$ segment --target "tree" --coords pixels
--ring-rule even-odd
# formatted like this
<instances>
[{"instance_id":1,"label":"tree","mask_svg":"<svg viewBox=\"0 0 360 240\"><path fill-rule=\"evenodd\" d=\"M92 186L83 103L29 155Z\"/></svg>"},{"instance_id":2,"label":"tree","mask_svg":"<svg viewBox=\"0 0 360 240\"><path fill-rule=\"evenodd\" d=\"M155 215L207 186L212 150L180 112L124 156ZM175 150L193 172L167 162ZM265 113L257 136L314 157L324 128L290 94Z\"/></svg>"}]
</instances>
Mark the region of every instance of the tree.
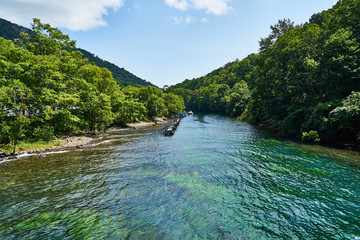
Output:
<instances>
[{"instance_id":1,"label":"tree","mask_svg":"<svg viewBox=\"0 0 360 240\"><path fill-rule=\"evenodd\" d=\"M359 127L360 120L360 92L352 92L349 96L342 100L341 105L336 108L330 112L329 117L330 122L333 128L335 128L338 132L337 136L344 139L359 140L360 136L360 125Z\"/></svg>"},{"instance_id":2,"label":"tree","mask_svg":"<svg viewBox=\"0 0 360 240\"><path fill-rule=\"evenodd\" d=\"M70 39L68 35L62 33L59 29L51 27L49 24L44 24L38 19L34 17L32 25L32 34L25 33L21 33L22 39L18 40L17 43L21 44L27 49L37 55L44 55L59 54L63 50L71 51L75 49L76 42Z\"/></svg>"},{"instance_id":3,"label":"tree","mask_svg":"<svg viewBox=\"0 0 360 240\"><path fill-rule=\"evenodd\" d=\"M174 115L177 113L182 112L185 108L184 101L181 96L176 95L173 93L166 93L164 96L165 106L166 104L167 110L167 115L170 116Z\"/></svg>"},{"instance_id":4,"label":"tree","mask_svg":"<svg viewBox=\"0 0 360 240\"><path fill-rule=\"evenodd\" d=\"M272 30L269 36L265 38L261 38L259 42L260 47L260 51L264 51L273 46L278 38L283 35L288 31L300 26L295 25L290 19L284 19L282 20L278 20L278 21L275 25L271 25L270 28Z\"/></svg>"}]
</instances>

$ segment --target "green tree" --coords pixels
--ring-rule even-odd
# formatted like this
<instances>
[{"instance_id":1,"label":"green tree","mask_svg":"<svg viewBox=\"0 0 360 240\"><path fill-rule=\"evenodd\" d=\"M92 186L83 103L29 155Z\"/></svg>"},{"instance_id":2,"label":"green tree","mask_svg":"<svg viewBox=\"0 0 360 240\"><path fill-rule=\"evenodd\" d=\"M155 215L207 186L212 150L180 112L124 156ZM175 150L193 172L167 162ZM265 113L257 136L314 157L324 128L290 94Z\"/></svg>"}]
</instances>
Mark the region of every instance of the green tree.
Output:
<instances>
[{"instance_id":1,"label":"green tree","mask_svg":"<svg viewBox=\"0 0 360 240\"><path fill-rule=\"evenodd\" d=\"M360 119L360 92L353 92L342 101L340 106L331 111L329 115L329 119L332 126L334 128L338 131L337 136L343 139L360 140L360 125L359 127Z\"/></svg>"},{"instance_id":2,"label":"green tree","mask_svg":"<svg viewBox=\"0 0 360 240\"><path fill-rule=\"evenodd\" d=\"M166 93L165 95L164 93L164 98L165 104L167 108L167 115L170 116L174 115L177 113L181 112L186 109L185 108L184 101L182 97L173 93Z\"/></svg>"}]
</instances>

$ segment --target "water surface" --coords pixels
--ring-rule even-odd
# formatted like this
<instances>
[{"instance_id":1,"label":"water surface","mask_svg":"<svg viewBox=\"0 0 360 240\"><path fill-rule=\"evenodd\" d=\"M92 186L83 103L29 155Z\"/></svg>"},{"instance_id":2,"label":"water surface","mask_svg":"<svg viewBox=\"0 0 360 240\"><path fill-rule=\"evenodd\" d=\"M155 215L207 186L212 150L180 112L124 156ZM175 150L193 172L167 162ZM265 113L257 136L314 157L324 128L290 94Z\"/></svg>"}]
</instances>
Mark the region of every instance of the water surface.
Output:
<instances>
[{"instance_id":1,"label":"water surface","mask_svg":"<svg viewBox=\"0 0 360 240\"><path fill-rule=\"evenodd\" d=\"M117 131L103 137L100 141L106 141L102 145L49 155L44 158L33 156L0 164L0 239L7 239L360 239L360 153L280 141L249 125L224 116L210 115L196 115L184 118L173 137L165 137L159 134L160 129L155 127L143 129Z\"/></svg>"}]
</instances>

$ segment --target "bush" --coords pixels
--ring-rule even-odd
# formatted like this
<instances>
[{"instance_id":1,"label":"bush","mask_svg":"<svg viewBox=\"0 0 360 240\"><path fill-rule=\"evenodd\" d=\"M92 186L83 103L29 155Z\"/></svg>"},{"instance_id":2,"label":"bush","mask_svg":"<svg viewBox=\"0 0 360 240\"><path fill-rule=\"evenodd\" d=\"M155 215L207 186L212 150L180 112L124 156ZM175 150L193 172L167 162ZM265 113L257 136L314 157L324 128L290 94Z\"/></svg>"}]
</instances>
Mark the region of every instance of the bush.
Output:
<instances>
[{"instance_id":1,"label":"bush","mask_svg":"<svg viewBox=\"0 0 360 240\"><path fill-rule=\"evenodd\" d=\"M49 127L50 128L43 128L37 127L39 128L35 128L33 134L35 140L38 141L50 141L55 139L54 133L53 129Z\"/></svg>"},{"instance_id":2,"label":"bush","mask_svg":"<svg viewBox=\"0 0 360 240\"><path fill-rule=\"evenodd\" d=\"M312 131L307 132L303 132L302 135L302 141L311 141L316 142L320 141L320 138L318 132L316 131L310 130Z\"/></svg>"}]
</instances>

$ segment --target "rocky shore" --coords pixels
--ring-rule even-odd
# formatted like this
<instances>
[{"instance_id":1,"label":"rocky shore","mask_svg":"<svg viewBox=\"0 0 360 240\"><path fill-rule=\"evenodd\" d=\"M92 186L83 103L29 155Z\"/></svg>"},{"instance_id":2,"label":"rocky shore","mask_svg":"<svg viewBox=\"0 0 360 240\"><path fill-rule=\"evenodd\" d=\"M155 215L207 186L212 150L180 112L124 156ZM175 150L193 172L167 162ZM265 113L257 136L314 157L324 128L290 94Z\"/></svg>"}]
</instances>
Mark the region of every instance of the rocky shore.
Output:
<instances>
[{"instance_id":1,"label":"rocky shore","mask_svg":"<svg viewBox=\"0 0 360 240\"><path fill-rule=\"evenodd\" d=\"M56 146L51 147L53 148L40 149L27 151L24 149L20 148L20 151L16 152L14 155L3 152L0 152L0 159L5 158L11 159L15 159L19 157L18 156L26 154L31 155L38 155L43 156L47 153L49 152L60 151L67 149L74 148L80 148L84 146L91 145L94 141L95 139L91 137L82 136L80 137L76 136L72 136L70 137L63 137L65 138L54 140L59 144Z\"/></svg>"},{"instance_id":2,"label":"rocky shore","mask_svg":"<svg viewBox=\"0 0 360 240\"><path fill-rule=\"evenodd\" d=\"M0 163L2 159L16 159L20 156L27 155L33 155L46 156L47 153L54 152L58 152L73 148L79 148L87 146L91 146L97 138L95 136L78 136L64 137L60 139L54 140L56 142L56 146L49 148L32 150L28 150L20 148L20 150L13 155L5 152L0 152ZM149 127L158 124L164 124L168 121L165 119L156 118L154 122L146 122L132 123L128 124L128 127L133 128L138 128Z\"/></svg>"}]
</instances>

